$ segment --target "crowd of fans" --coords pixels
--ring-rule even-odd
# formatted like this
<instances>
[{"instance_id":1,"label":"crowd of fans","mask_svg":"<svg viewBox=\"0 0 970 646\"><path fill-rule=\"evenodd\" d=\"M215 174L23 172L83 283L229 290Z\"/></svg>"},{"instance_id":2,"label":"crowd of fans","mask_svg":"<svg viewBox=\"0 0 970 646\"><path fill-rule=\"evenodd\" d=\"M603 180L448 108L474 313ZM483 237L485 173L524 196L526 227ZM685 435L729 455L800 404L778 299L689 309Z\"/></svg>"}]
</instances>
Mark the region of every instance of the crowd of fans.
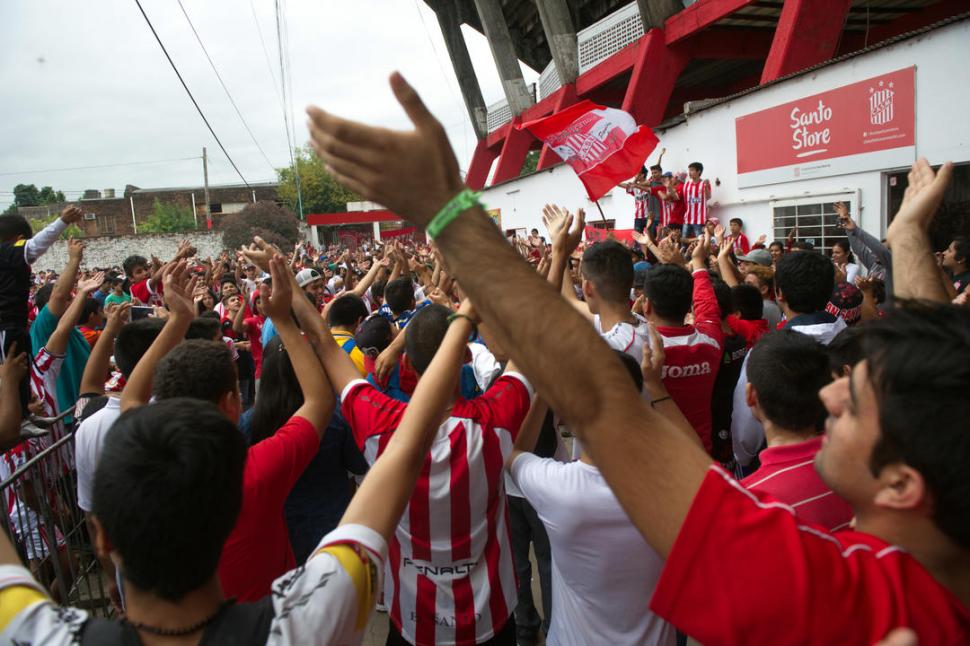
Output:
<instances>
[{"instance_id":1,"label":"crowd of fans","mask_svg":"<svg viewBox=\"0 0 970 646\"><path fill-rule=\"evenodd\" d=\"M117 618L108 620L54 602L39 562L57 533L12 486L7 490L11 532L0 535L0 631L11 643L359 643L376 605L389 616L388 644L647 644L704 643L970 644L970 399L969 241L960 237L936 255L926 232L950 179L950 165L914 164L905 198L883 242L857 226L845 205L835 205L847 237L824 256L799 238L750 244L738 219L723 227L707 209L712 187L696 162L684 182L654 165L625 186L637 199L635 242L583 242L584 213L549 204L542 214L547 231L508 245L463 184L443 130L401 77L391 85L416 128L408 133L376 129L310 108L313 147L342 184L427 229L432 239L280 250L257 237L249 247L203 260L187 242L168 261L132 255L110 268L84 269L84 243L73 240L62 272L33 275L30 266L81 213L73 207L37 236L17 215L0 217L0 420L0 481L70 432L70 417L25 440L31 421L69 411L74 420L73 450L56 451L34 479L71 482L111 592ZM533 599L531 551L542 600Z\"/></svg>"}]
</instances>

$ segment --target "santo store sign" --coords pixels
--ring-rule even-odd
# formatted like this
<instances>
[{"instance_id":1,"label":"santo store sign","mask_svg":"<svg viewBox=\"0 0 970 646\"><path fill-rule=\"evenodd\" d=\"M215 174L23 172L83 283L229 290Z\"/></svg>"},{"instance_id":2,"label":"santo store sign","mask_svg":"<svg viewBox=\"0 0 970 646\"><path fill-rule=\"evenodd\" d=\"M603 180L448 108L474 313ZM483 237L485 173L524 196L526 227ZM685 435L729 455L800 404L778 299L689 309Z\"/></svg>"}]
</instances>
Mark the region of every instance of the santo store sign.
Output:
<instances>
[{"instance_id":1,"label":"santo store sign","mask_svg":"<svg viewBox=\"0 0 970 646\"><path fill-rule=\"evenodd\" d=\"M737 168L739 188L911 165L915 157L915 67L909 67L736 118Z\"/></svg>"}]
</instances>

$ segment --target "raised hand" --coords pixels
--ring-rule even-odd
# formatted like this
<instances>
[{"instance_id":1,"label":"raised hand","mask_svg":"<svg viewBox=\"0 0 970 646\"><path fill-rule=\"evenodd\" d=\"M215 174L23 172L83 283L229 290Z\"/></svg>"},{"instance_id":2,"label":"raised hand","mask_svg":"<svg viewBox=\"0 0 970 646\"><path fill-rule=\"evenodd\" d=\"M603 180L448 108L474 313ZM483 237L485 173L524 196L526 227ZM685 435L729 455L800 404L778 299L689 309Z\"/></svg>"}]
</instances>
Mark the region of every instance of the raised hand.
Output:
<instances>
[{"instance_id":1,"label":"raised hand","mask_svg":"<svg viewBox=\"0 0 970 646\"><path fill-rule=\"evenodd\" d=\"M293 294L290 277L287 275L286 262L282 254L276 254L269 261L269 272L272 278L272 291L267 284L260 284L261 305L266 316L278 320L288 317L291 309Z\"/></svg>"},{"instance_id":2,"label":"raised hand","mask_svg":"<svg viewBox=\"0 0 970 646\"><path fill-rule=\"evenodd\" d=\"M99 271L89 278L79 281L78 286L78 291L86 296L87 295L96 290L104 283L104 271Z\"/></svg>"},{"instance_id":3,"label":"raised hand","mask_svg":"<svg viewBox=\"0 0 970 646\"><path fill-rule=\"evenodd\" d=\"M194 277L188 272L185 259L174 263L170 263L163 269L162 278L165 303L172 316L183 317L190 319L195 318L196 308L192 296L198 283L198 278Z\"/></svg>"},{"instance_id":4,"label":"raised hand","mask_svg":"<svg viewBox=\"0 0 970 646\"><path fill-rule=\"evenodd\" d=\"M239 250L250 262L258 267L263 271L268 273L271 259L276 255L282 255L278 248L262 239L261 237L256 236L253 243L248 247L243 247Z\"/></svg>"},{"instance_id":5,"label":"raised hand","mask_svg":"<svg viewBox=\"0 0 970 646\"><path fill-rule=\"evenodd\" d=\"M869 295L873 294L876 286L876 279L870 276L865 277L857 276L855 282L856 287L864 294Z\"/></svg>"},{"instance_id":6,"label":"raised hand","mask_svg":"<svg viewBox=\"0 0 970 646\"><path fill-rule=\"evenodd\" d=\"M85 243L83 241L72 238L68 239L68 253L69 259L79 262L83 259L83 255L85 247Z\"/></svg>"},{"instance_id":7,"label":"raised hand","mask_svg":"<svg viewBox=\"0 0 970 646\"><path fill-rule=\"evenodd\" d=\"M952 163L948 162L941 167L938 173L934 172L925 158L921 157L913 165L908 177L908 183L901 206L887 232L887 237L891 243L893 236L906 227L915 227L925 232L928 228L942 200L946 189L952 177Z\"/></svg>"},{"instance_id":8,"label":"raised hand","mask_svg":"<svg viewBox=\"0 0 970 646\"><path fill-rule=\"evenodd\" d=\"M390 79L392 90L416 129L404 132L375 127L337 117L315 107L308 108L310 134L312 146L339 182L368 200L375 201L424 228L443 206L463 188L457 161L442 124L431 115L418 95L399 73L395 72ZM386 181L388 176L396 178L394 182Z\"/></svg>"},{"instance_id":9,"label":"raised hand","mask_svg":"<svg viewBox=\"0 0 970 646\"><path fill-rule=\"evenodd\" d=\"M18 348L16 342L12 342L7 351L7 358L0 367L0 382L5 387L13 387L21 381L26 374L29 366L26 352L17 353Z\"/></svg>"},{"instance_id":10,"label":"raised hand","mask_svg":"<svg viewBox=\"0 0 970 646\"><path fill-rule=\"evenodd\" d=\"M715 227L714 234L715 237L720 240L724 240L725 228L723 225L719 224Z\"/></svg>"},{"instance_id":11,"label":"raised hand","mask_svg":"<svg viewBox=\"0 0 970 646\"><path fill-rule=\"evenodd\" d=\"M123 303L112 303L105 309L107 316L104 329L106 333L116 334L129 320L130 316L130 312L132 305L130 301Z\"/></svg>"},{"instance_id":12,"label":"raised hand","mask_svg":"<svg viewBox=\"0 0 970 646\"><path fill-rule=\"evenodd\" d=\"M638 232L634 230L631 234L632 239L636 242L641 245L650 245L650 240L649 236L644 233Z\"/></svg>"},{"instance_id":13,"label":"raised hand","mask_svg":"<svg viewBox=\"0 0 970 646\"><path fill-rule=\"evenodd\" d=\"M554 205L546 205L543 209L543 221L550 235L555 252L567 256L575 250L581 241L585 226L585 214L583 209L578 209L575 217L565 208Z\"/></svg>"},{"instance_id":14,"label":"raised hand","mask_svg":"<svg viewBox=\"0 0 970 646\"><path fill-rule=\"evenodd\" d=\"M729 256L733 248L733 241L729 239L724 239L721 244L718 253L718 258Z\"/></svg>"},{"instance_id":15,"label":"raised hand","mask_svg":"<svg viewBox=\"0 0 970 646\"><path fill-rule=\"evenodd\" d=\"M641 368L644 379L644 385L652 397L657 397L659 392L665 391L662 378L665 355L663 343L654 323L648 323L649 337L649 343L645 343L643 347L643 358L641 364Z\"/></svg>"},{"instance_id":16,"label":"raised hand","mask_svg":"<svg viewBox=\"0 0 970 646\"><path fill-rule=\"evenodd\" d=\"M434 303L452 309L453 306L449 297L439 288L435 288L428 294L428 298Z\"/></svg>"},{"instance_id":17,"label":"raised hand","mask_svg":"<svg viewBox=\"0 0 970 646\"><path fill-rule=\"evenodd\" d=\"M756 241L755 245L764 245L767 240L767 234L761 234Z\"/></svg>"},{"instance_id":18,"label":"raised hand","mask_svg":"<svg viewBox=\"0 0 970 646\"><path fill-rule=\"evenodd\" d=\"M60 219L67 225L75 224L80 221L83 215L83 211L77 206L73 204L69 204L61 211Z\"/></svg>"},{"instance_id":19,"label":"raised hand","mask_svg":"<svg viewBox=\"0 0 970 646\"><path fill-rule=\"evenodd\" d=\"M844 202L840 201L833 204L834 209L838 218L838 224L848 231L855 229L857 225L850 216L848 207Z\"/></svg>"}]
</instances>

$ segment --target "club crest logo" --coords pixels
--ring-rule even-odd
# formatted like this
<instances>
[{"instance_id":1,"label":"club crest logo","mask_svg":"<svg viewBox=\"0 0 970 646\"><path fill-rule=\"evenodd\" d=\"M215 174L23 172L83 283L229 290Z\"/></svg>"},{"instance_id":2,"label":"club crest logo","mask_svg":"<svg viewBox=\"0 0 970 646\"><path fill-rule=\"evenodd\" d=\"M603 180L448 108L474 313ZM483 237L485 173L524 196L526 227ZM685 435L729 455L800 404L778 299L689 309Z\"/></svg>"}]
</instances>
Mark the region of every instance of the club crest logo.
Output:
<instances>
[{"instance_id":1,"label":"club crest logo","mask_svg":"<svg viewBox=\"0 0 970 646\"><path fill-rule=\"evenodd\" d=\"M869 105L870 121L872 125L883 125L892 121L894 117L894 102L895 92L893 88L894 82L889 82L887 87L884 81L879 81L878 87L869 87Z\"/></svg>"}]
</instances>

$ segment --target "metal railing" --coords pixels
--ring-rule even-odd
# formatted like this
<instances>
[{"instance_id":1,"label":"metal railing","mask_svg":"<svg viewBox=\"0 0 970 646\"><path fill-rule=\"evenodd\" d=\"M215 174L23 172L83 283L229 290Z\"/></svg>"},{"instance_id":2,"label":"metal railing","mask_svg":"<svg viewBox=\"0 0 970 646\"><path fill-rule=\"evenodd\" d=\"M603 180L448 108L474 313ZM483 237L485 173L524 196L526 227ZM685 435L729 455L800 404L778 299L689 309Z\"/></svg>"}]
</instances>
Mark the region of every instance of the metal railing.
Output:
<instances>
[{"instance_id":1,"label":"metal railing","mask_svg":"<svg viewBox=\"0 0 970 646\"><path fill-rule=\"evenodd\" d=\"M74 456L74 433L72 428L56 441L43 448L39 439L29 439L2 458L6 460L14 452L25 458L0 485L0 498L6 511L0 525L11 539L23 563L29 568L36 580L48 590L55 602L83 609L95 616L111 616L113 611L102 569L95 555L83 512L78 508L76 500L76 472L64 458L65 453Z\"/></svg>"}]
</instances>

